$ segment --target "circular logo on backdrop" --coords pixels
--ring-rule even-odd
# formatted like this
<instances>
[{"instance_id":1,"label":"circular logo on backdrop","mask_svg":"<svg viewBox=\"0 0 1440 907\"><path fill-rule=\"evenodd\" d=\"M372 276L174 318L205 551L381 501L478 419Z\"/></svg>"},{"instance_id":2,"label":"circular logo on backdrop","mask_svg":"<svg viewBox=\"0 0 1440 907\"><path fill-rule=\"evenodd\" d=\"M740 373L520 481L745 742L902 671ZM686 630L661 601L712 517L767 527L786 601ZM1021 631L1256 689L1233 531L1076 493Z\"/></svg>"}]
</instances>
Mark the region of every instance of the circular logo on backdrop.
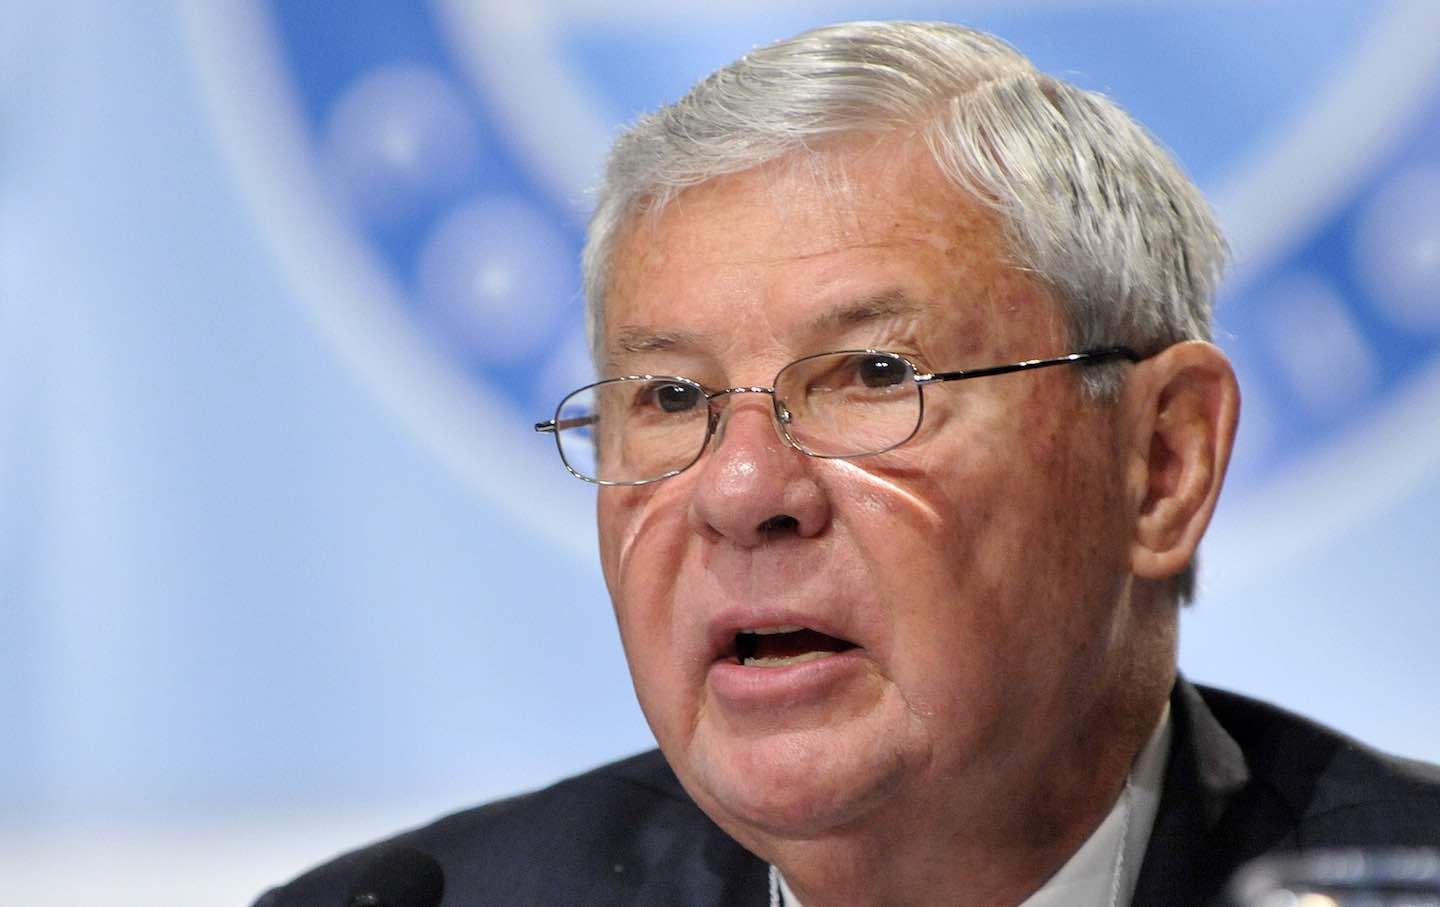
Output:
<instances>
[{"instance_id":1,"label":"circular logo on backdrop","mask_svg":"<svg viewBox=\"0 0 1440 907\"><path fill-rule=\"evenodd\" d=\"M186 13L215 121L259 220L313 315L356 369L472 485L554 539L590 554L589 490L567 475L544 438L529 431L566 391L589 380L577 262L591 184L618 125L681 94L692 81L751 46L855 12L839 2L781 14L747 7L671 13L647 3L584 5L437 0L435 4L198 6ZM1219 309L1219 337L1241 371L1246 411L1228 492L1227 562L1243 561L1253 534L1307 545L1433 468L1440 454L1411 426L1433 422L1440 409L1440 13L1429 4L1310 2L1242 12L1206 3L1095 3L881 4L885 16L959 20L1003 35L1045 69L1113 96L1169 144L1214 200L1235 246L1236 266Z\"/></svg>"}]
</instances>

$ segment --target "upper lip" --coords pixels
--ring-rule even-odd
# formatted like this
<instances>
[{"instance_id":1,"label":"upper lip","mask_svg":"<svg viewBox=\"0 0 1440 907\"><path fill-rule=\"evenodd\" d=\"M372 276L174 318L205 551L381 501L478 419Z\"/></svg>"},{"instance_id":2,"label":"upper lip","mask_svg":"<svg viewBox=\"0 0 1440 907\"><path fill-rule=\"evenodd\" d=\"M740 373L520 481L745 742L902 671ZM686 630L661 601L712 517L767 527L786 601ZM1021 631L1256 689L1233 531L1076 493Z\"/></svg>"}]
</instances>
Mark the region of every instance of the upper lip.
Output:
<instances>
[{"instance_id":1,"label":"upper lip","mask_svg":"<svg viewBox=\"0 0 1440 907\"><path fill-rule=\"evenodd\" d=\"M841 626L833 614L804 613L799 611L744 608L723 612L710 621L709 636L711 662L735 657L735 642L737 634L749 631L783 628L788 629L800 628L815 631L860 646L854 631Z\"/></svg>"}]
</instances>

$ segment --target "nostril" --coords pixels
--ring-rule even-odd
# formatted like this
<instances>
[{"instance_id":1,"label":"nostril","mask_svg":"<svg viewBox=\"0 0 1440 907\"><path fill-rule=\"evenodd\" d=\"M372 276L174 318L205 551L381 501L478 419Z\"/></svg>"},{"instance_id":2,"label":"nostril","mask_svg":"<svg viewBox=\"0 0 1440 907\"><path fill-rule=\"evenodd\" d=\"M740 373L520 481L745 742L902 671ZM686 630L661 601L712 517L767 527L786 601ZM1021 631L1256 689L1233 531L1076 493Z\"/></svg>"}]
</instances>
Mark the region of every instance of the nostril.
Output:
<instances>
[{"instance_id":1,"label":"nostril","mask_svg":"<svg viewBox=\"0 0 1440 907\"><path fill-rule=\"evenodd\" d=\"M788 515L776 515L760 523L757 528L762 537L775 533L793 532L798 529L798 521L795 517Z\"/></svg>"}]
</instances>

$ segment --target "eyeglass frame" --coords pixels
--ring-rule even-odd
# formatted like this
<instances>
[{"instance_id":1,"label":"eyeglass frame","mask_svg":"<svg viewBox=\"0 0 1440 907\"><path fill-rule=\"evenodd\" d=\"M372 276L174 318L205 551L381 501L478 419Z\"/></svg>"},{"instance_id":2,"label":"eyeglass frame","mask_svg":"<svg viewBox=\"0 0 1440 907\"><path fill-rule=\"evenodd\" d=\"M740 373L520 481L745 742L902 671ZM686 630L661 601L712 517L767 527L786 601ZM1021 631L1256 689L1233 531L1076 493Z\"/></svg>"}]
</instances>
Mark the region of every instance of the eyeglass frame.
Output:
<instances>
[{"instance_id":1,"label":"eyeglass frame","mask_svg":"<svg viewBox=\"0 0 1440 907\"><path fill-rule=\"evenodd\" d=\"M635 487L662 481L684 472L700 460L708 448L718 426L720 414L712 402L717 399L743 393L769 394L776 423L786 444L806 456L818 459L855 459L885 453L907 443L918 433L924 417L924 387L933 384L993 376L1050 367L1120 358L1135 364L1144 358L1129 347L1115 346L1087 350L1055 357L1028 360L981 368L923 374L907 357L891 351L875 349L838 350L807 355L785 365L776 373L776 380L786 370L801 362L821 357L846 354L887 356L902 361L910 370L917 388L918 412L914 427L906 437L880 450L854 454L820 454L809 451L793 438L786 426L790 420L789 411L782 408L774 386L736 386L709 392L696 379L673 375L629 375L610 378L584 385L565 395L556 409L555 418L534 423L534 432L554 434L562 465L576 478L594 485ZM603 480L586 476L572 468L561 445L560 430L594 422L597 416L571 420L561 420L559 410L566 400L590 388L616 381L677 381L695 388L704 396L708 411L706 434L694 458L682 466L653 478L641 480ZM571 421L578 425L561 425Z\"/></svg>"}]
</instances>

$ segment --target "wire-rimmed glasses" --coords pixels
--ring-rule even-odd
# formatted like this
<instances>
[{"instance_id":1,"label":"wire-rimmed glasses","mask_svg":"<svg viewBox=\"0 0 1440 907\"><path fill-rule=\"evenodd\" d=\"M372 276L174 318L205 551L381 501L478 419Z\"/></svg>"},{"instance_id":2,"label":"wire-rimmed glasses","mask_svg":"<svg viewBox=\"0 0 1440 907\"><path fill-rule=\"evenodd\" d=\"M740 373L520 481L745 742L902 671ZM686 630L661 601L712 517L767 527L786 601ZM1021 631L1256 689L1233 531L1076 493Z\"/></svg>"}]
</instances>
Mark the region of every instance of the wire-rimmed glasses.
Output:
<instances>
[{"instance_id":1,"label":"wire-rimmed glasses","mask_svg":"<svg viewBox=\"0 0 1440 907\"><path fill-rule=\"evenodd\" d=\"M1134 362L1141 358L1129 348L1113 347L976 369L922 374L905 356L882 350L851 350L808 355L781 368L770 387L742 386L709 391L693 379L681 376L632 375L604 380L578 389L562 399L552 419L534 424L536 432L554 433L563 464L577 478L600 485L643 485L680 474L700 459L718 425L722 406L730 396L748 393L769 394L781 436L789 445L814 458L853 458L883 453L909 441L919 429L924 413L924 387L929 384L992 376L1047 367L1122 358Z\"/></svg>"}]
</instances>

